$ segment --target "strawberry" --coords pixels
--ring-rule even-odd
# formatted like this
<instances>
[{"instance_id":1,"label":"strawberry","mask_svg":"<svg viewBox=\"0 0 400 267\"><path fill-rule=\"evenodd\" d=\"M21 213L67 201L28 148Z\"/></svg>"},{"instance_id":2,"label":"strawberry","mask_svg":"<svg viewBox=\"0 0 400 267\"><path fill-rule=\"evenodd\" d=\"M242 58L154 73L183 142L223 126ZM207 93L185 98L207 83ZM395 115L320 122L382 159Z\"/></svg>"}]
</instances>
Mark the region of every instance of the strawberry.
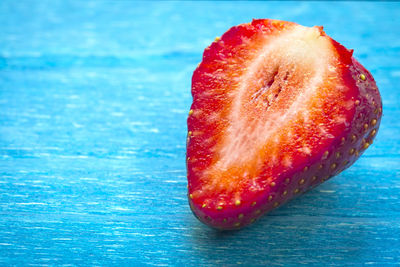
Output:
<instances>
[{"instance_id":1,"label":"strawberry","mask_svg":"<svg viewBox=\"0 0 400 267\"><path fill-rule=\"evenodd\" d=\"M205 49L202 61L194 72L192 80L192 91L193 101L188 119L187 156L188 192L190 207L197 218L209 226L223 230L240 228L253 222L266 213L318 185L352 165L371 144L377 132L381 120L382 106L380 95L372 75L352 56L353 52L327 36L322 27L306 27L290 22L266 19L261 19L233 27Z\"/></svg>"}]
</instances>

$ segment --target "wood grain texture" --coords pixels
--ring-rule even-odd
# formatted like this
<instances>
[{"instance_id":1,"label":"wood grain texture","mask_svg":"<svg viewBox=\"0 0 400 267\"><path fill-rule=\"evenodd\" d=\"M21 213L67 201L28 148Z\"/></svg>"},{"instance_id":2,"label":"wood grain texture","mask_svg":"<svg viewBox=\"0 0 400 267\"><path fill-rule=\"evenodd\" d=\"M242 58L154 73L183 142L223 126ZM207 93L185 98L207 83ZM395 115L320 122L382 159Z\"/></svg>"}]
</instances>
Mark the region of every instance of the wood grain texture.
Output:
<instances>
[{"instance_id":1,"label":"wood grain texture","mask_svg":"<svg viewBox=\"0 0 400 267\"><path fill-rule=\"evenodd\" d=\"M88 265L212 266L325 265L398 265L400 261L400 121L399 95L400 71L400 3L348 2L329 3L319 2L243 2L239 3L223 2L171 2L87 1L83 2L51 1L0 1L0 265ZM233 25L265 17L294 21L307 26L324 25L327 33L349 48L354 48L356 58L373 73L382 94L384 109L382 124L375 142L355 165L340 175L273 212L249 228L237 232L221 233L208 228L196 220L187 205L185 158L186 117L191 102L190 89L192 71L201 59L203 48Z\"/></svg>"}]
</instances>

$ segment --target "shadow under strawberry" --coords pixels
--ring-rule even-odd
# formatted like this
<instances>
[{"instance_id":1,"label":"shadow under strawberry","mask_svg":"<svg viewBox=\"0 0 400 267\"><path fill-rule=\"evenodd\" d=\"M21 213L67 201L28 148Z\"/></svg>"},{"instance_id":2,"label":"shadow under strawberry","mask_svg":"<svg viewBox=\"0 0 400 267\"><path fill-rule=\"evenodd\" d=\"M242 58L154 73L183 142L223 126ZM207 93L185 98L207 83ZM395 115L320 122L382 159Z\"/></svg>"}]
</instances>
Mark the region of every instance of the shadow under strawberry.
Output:
<instances>
[{"instance_id":1,"label":"shadow under strawberry","mask_svg":"<svg viewBox=\"0 0 400 267\"><path fill-rule=\"evenodd\" d=\"M242 266L294 264L331 264L336 261L348 264L360 262L365 257L363 249L370 240L371 236L371 226L360 223L360 219L355 213L355 217L348 216L348 213L339 212L335 214L329 211L343 209L343 204L338 193L330 193L337 192L338 182L331 181L297 198L283 206L271 212L249 227L234 231L222 231L203 226L193 228L191 239L193 243L193 249L197 252L202 264L229 266L243 264ZM319 205L320 200L324 200L325 205ZM326 255L322 259L319 255Z\"/></svg>"}]
</instances>

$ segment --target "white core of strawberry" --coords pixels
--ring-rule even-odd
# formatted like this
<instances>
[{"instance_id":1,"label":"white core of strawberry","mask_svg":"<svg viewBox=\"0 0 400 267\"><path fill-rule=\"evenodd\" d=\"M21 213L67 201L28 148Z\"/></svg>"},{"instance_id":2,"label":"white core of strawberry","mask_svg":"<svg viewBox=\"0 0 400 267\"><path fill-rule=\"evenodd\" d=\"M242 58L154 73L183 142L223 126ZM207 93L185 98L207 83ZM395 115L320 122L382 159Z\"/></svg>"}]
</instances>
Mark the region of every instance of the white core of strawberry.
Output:
<instances>
[{"instance_id":1,"label":"white core of strawberry","mask_svg":"<svg viewBox=\"0 0 400 267\"><path fill-rule=\"evenodd\" d=\"M279 134L274 135L278 130L286 125L295 117L301 116L306 123L309 117L308 102L317 92L329 68L329 59L333 57L332 52L332 46L329 40L320 34L320 30L314 27L310 28L299 25L276 37L267 36L265 45L261 51L257 52L257 57L247 66L247 70L241 78L241 83L237 91L232 92L232 109L228 119L230 123L225 135L224 143L219 152L219 159L209 171L218 170L226 170L233 166L244 166L252 160L253 164L259 148L269 141L277 147L269 147L270 152L275 150L278 155ZM249 119L241 110L248 108L244 106L246 93L250 90L249 85L259 85L263 83L262 73L269 73L278 72L273 75L280 75L279 68L289 72L297 78L302 80L303 85L299 93L293 94L290 106L282 110L278 109L266 111L258 117ZM263 94L270 88L259 86L259 94ZM285 90L285 84L281 82L279 90ZM290 165L290 159L285 158L285 164ZM309 151L308 147L303 148L305 154ZM264 164L260 158L259 167ZM260 81L254 81L255 77L259 77ZM306 66L302 68L296 69L296 66ZM307 70L314 70L308 73ZM272 161L276 160L272 156ZM295 133L286 133L290 135Z\"/></svg>"}]
</instances>

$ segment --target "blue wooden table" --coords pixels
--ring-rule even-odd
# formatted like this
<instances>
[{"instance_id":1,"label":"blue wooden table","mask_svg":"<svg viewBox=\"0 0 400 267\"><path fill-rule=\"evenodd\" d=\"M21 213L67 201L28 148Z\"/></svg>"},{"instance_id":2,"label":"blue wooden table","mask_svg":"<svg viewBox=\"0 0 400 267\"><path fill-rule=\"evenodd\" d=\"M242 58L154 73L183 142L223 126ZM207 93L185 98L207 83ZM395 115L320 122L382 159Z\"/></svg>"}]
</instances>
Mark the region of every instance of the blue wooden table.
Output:
<instances>
[{"instance_id":1,"label":"blue wooden table","mask_svg":"<svg viewBox=\"0 0 400 267\"><path fill-rule=\"evenodd\" d=\"M348 2L201 2L47 1L0 1L0 265L89 265L147 265L242 266L299 265L393 265L400 264L400 34L400 3ZM185 143L187 114L191 101L190 89L192 72L202 56L203 49L215 38L234 25L250 21L254 18L272 18L293 21L307 26L324 25L327 33L349 48L354 48L356 57L373 73L382 94L384 108L382 124L375 142L355 165L333 179L266 216L251 227L235 232L218 232L203 225L191 214L186 197Z\"/></svg>"}]
</instances>

